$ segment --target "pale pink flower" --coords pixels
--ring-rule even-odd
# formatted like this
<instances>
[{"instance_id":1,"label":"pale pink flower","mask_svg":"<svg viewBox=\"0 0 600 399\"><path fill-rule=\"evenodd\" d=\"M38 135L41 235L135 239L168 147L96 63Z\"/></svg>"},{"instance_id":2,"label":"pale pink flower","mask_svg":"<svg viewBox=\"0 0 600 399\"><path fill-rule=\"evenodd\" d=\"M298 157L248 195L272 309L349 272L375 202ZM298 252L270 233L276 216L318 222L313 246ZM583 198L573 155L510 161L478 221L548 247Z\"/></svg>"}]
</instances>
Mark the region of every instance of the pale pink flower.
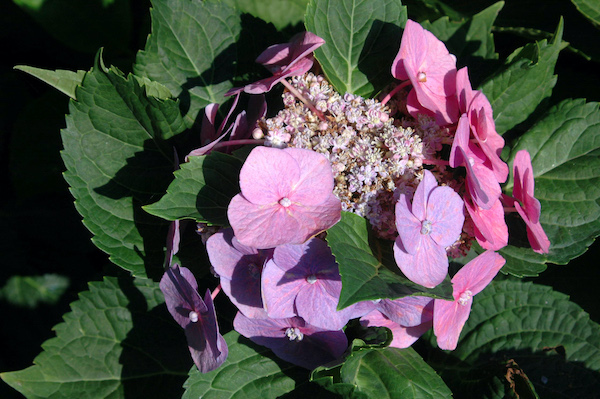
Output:
<instances>
[{"instance_id":1,"label":"pale pink flower","mask_svg":"<svg viewBox=\"0 0 600 399\"><path fill-rule=\"evenodd\" d=\"M488 285L505 263L504 258L495 252L489 250L481 254L461 268L452 279L454 301L434 299L433 322L434 334L436 335L438 345L441 349L452 350L456 348L459 337L465 323L469 316L474 295L478 294Z\"/></svg>"},{"instance_id":2,"label":"pale pink flower","mask_svg":"<svg viewBox=\"0 0 600 399\"><path fill-rule=\"evenodd\" d=\"M240 184L241 192L232 199L228 208L228 218L235 235L239 242L253 248L264 249L286 244L300 244L337 223L341 217L341 202L333 194L333 176L330 164L325 156L310 150L293 148L279 149L260 146L253 149L240 171Z\"/></svg>"},{"instance_id":3,"label":"pale pink flower","mask_svg":"<svg viewBox=\"0 0 600 399\"><path fill-rule=\"evenodd\" d=\"M499 199L488 209L484 209L474 204L471 198L467 196L464 198L465 206L473 222L475 237L483 249L498 250L504 247L508 244L508 228L504 218L505 214L501 200Z\"/></svg>"},{"instance_id":4,"label":"pale pink flower","mask_svg":"<svg viewBox=\"0 0 600 399\"><path fill-rule=\"evenodd\" d=\"M435 178L430 171L424 169L424 176L414 195L412 205L408 202L407 197L402 193L396 206L396 225L399 235L395 242L394 251L396 263L407 278L418 284L431 288L441 283L447 274L448 260L445 248L453 244L460 236L465 217L463 202L459 195L452 189L446 186L439 187Z\"/></svg>"},{"instance_id":5,"label":"pale pink flower","mask_svg":"<svg viewBox=\"0 0 600 399\"><path fill-rule=\"evenodd\" d=\"M409 97L408 106L417 109L421 106L435 115L436 121L440 124L448 124L456 122L458 115L458 106L456 96L456 59L454 55L450 54L444 44L430 32L424 29L416 22L408 20L406 24L401 43L400 49L392 65L392 75L399 80L405 80L410 79L416 97ZM418 105L412 102L416 98Z\"/></svg>"}]
</instances>

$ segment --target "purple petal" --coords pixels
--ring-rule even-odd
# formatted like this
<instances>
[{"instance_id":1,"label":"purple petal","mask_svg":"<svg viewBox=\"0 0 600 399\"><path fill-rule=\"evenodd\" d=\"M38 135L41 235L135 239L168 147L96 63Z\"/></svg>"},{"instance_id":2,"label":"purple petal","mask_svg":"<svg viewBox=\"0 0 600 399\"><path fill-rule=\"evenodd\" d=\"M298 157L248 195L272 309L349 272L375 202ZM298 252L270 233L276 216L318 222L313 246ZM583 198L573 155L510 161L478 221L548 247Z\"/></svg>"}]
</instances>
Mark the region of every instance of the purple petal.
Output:
<instances>
[{"instance_id":1,"label":"purple petal","mask_svg":"<svg viewBox=\"0 0 600 399\"><path fill-rule=\"evenodd\" d=\"M463 201L460 197L452 188L446 186L444 187L438 187L431 192L427 206L427 220L432 221L432 226L430 234L431 238L440 246L445 247L452 245L460 236L465 219L464 212L464 205Z\"/></svg>"},{"instance_id":2,"label":"purple petal","mask_svg":"<svg viewBox=\"0 0 600 399\"><path fill-rule=\"evenodd\" d=\"M399 234L399 238L401 241L405 250L410 254L414 254L420 242L422 236L420 233L422 221L413 215L410 204L407 197L402 193L395 207L395 223Z\"/></svg>"},{"instance_id":3,"label":"purple petal","mask_svg":"<svg viewBox=\"0 0 600 399\"><path fill-rule=\"evenodd\" d=\"M411 327L416 326L431 320L432 318L433 299L422 296L415 296L411 297L406 297L394 300L384 299L378 304L377 309L393 322L405 327Z\"/></svg>"},{"instance_id":4,"label":"purple petal","mask_svg":"<svg viewBox=\"0 0 600 399\"><path fill-rule=\"evenodd\" d=\"M189 323L185 329L185 332L190 352L193 360L200 372L205 373L209 372L219 367L226 359L228 355L228 348L226 342L219 332L218 326L216 320L216 315L210 292L208 289L203 300L207 308L206 312L200 313L198 321Z\"/></svg>"},{"instance_id":5,"label":"purple petal","mask_svg":"<svg viewBox=\"0 0 600 399\"><path fill-rule=\"evenodd\" d=\"M447 274L448 266L448 261L445 249L436 244L431 238L425 237L421 242L414 255L407 253L404 249L400 241L397 239L394 246L394 254L397 265L405 276L412 281L425 287L432 288L442 282Z\"/></svg>"},{"instance_id":6,"label":"purple petal","mask_svg":"<svg viewBox=\"0 0 600 399\"><path fill-rule=\"evenodd\" d=\"M165 301L168 309L175 320L181 327L186 328L190 322L190 312L194 311L199 314L207 312L207 307L197 291L197 283L192 273L186 267L180 267L176 264L165 271L163 276L159 285L162 292L165 297Z\"/></svg>"},{"instance_id":7,"label":"purple petal","mask_svg":"<svg viewBox=\"0 0 600 399\"><path fill-rule=\"evenodd\" d=\"M295 148L286 148L284 151L292 157L296 161L300 168L300 175L298 179L294 181L290 198L293 202L297 202L307 206L314 206L319 205L329 199L333 192L334 182L331 166L327 158L323 155L310 150Z\"/></svg>"},{"instance_id":8,"label":"purple petal","mask_svg":"<svg viewBox=\"0 0 600 399\"><path fill-rule=\"evenodd\" d=\"M311 369L339 358L344 352L348 346L347 339L343 331L326 331L307 324L299 317L280 319L250 319L238 312L234 320L234 327L236 331L260 345L270 348L279 357L284 360L307 369Z\"/></svg>"},{"instance_id":9,"label":"purple petal","mask_svg":"<svg viewBox=\"0 0 600 399\"><path fill-rule=\"evenodd\" d=\"M393 335L393 339L389 347L401 348L400 349L409 347L418 340L418 338L431 328L432 324L431 320L412 327L403 327L394 322L378 311L376 310L361 318L360 323L364 326L372 326L385 327L390 329Z\"/></svg>"},{"instance_id":10,"label":"purple petal","mask_svg":"<svg viewBox=\"0 0 600 399\"><path fill-rule=\"evenodd\" d=\"M419 184L414 194L411 208L412 212L418 220L423 221L427 218L427 207L428 199L431 193L434 189L438 187L437 181L433 175L430 171L425 169L423 172L423 180Z\"/></svg>"}]
</instances>

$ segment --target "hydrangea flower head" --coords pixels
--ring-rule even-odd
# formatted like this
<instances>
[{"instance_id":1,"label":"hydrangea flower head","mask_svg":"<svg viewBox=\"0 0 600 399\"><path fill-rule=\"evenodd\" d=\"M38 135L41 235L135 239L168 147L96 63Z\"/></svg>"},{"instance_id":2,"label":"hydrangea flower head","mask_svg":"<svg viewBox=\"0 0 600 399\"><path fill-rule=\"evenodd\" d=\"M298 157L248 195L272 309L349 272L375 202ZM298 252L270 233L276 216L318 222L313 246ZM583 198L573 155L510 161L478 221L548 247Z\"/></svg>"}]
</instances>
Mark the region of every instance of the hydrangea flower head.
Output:
<instances>
[{"instance_id":1,"label":"hydrangea flower head","mask_svg":"<svg viewBox=\"0 0 600 399\"><path fill-rule=\"evenodd\" d=\"M526 223L527 229L527 235L533 250L539 253L549 253L550 242L540 223L539 218L541 211L541 206L538 200L534 196L534 181L533 172L530 155L526 150L521 150L517 152L514 160L513 169L514 178L513 197L515 198L514 205L517 211Z\"/></svg>"},{"instance_id":2,"label":"hydrangea flower head","mask_svg":"<svg viewBox=\"0 0 600 399\"><path fill-rule=\"evenodd\" d=\"M459 336L465 323L469 316L473 299L472 297L480 292L488 285L505 263L505 258L494 252L489 250L481 254L461 268L452 279L454 302L440 299L434 299L433 323L434 333L437 338L438 345L441 349L452 350L456 348Z\"/></svg>"},{"instance_id":3,"label":"hydrangea flower head","mask_svg":"<svg viewBox=\"0 0 600 399\"><path fill-rule=\"evenodd\" d=\"M434 287L443 281L447 273L448 265L448 260L445 248L455 242L460 235L464 221L464 204L459 195L452 189L446 186L438 187L436 179L430 171L424 169L424 176L414 195L412 205L408 202L407 197L402 193L396 207L396 224L399 234L394 246L394 253L397 264L401 270L411 281L429 288Z\"/></svg>"},{"instance_id":4,"label":"hydrangea flower head","mask_svg":"<svg viewBox=\"0 0 600 399\"><path fill-rule=\"evenodd\" d=\"M287 77L301 75L307 72L313 66L313 62L312 52L325 43L323 39L310 32L302 32L292 37L289 43L282 44L278 44L268 47L256 60L256 62L264 65L269 71L273 73L273 76L248 85L242 88L235 88L228 91L225 96L233 95L242 91L251 94L259 94L267 92L276 84Z\"/></svg>"},{"instance_id":5,"label":"hydrangea flower head","mask_svg":"<svg viewBox=\"0 0 600 399\"><path fill-rule=\"evenodd\" d=\"M392 65L392 75L399 80L405 80L410 79L414 92L414 97L409 96L408 105L419 109L419 105L432 113L440 124L449 124L455 122L458 117L458 106L456 98L456 59L454 55L450 54L445 45L430 32L426 30L416 22L408 20L406 24L401 43L400 49ZM415 97L419 104L410 104Z\"/></svg>"},{"instance_id":6,"label":"hydrangea flower head","mask_svg":"<svg viewBox=\"0 0 600 399\"><path fill-rule=\"evenodd\" d=\"M312 369L339 358L344 352L348 345L347 338L342 330L328 331L308 324L300 317L277 319L251 319L238 312L233 322L234 328L237 332L258 344L269 348L280 358L291 363L308 369Z\"/></svg>"},{"instance_id":7,"label":"hydrangea flower head","mask_svg":"<svg viewBox=\"0 0 600 399\"><path fill-rule=\"evenodd\" d=\"M253 149L240 171L240 181L241 193L234 197L228 206L228 218L238 241L244 245L259 249L271 248L286 244L300 244L337 223L341 217L341 203L333 194L333 174L328 160L322 155L309 150L292 148L280 149L260 146Z\"/></svg>"},{"instance_id":8,"label":"hydrangea flower head","mask_svg":"<svg viewBox=\"0 0 600 399\"><path fill-rule=\"evenodd\" d=\"M167 308L175 320L185 331L189 349L193 360L200 372L206 373L217 368L226 360L228 353L228 347L217 326L215 311L210 291L206 292L203 300L197 291L197 282L189 269L175 265L165 272L160 283L160 288L165 297Z\"/></svg>"}]
</instances>

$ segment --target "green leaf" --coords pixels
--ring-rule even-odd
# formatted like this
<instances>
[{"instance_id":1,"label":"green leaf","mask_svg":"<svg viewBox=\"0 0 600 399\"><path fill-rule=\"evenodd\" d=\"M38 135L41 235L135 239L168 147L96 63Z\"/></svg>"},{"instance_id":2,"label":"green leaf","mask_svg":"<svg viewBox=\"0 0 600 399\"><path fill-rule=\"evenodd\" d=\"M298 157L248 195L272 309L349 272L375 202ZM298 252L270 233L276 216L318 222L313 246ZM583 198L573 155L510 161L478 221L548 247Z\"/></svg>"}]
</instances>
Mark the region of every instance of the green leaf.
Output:
<instances>
[{"instance_id":1,"label":"green leaf","mask_svg":"<svg viewBox=\"0 0 600 399\"><path fill-rule=\"evenodd\" d=\"M198 398L209 399L250 398L275 398L295 390L303 395L309 395L315 387L308 384L308 371L276 358L268 348L256 345L248 339L241 336L234 330L224 335L229 351L228 358L221 367L211 372L202 375L194 366L190 371L188 380L184 383L185 393L183 399L194 399Z\"/></svg>"},{"instance_id":2,"label":"green leaf","mask_svg":"<svg viewBox=\"0 0 600 399\"><path fill-rule=\"evenodd\" d=\"M192 219L200 222L217 225L228 225L227 210L231 198L240 192L239 183L239 172L243 163L238 159L218 152L213 152L206 156L191 156L189 161L181 165L181 169L175 172L175 179L167 190L167 194L156 203L143 207L146 211L153 215L169 220L186 219Z\"/></svg>"},{"instance_id":3,"label":"green leaf","mask_svg":"<svg viewBox=\"0 0 600 399\"><path fill-rule=\"evenodd\" d=\"M88 292L81 293L79 299L71 305L71 312L64 315L64 322L55 326L56 336L42 344L43 352L34 359L34 365L20 371L10 372L0 374L3 380L28 398L63 399L107 398L180 397L181 387L191 363L183 332L173 320L163 304L164 298L157 284L149 280L116 279L106 277L103 282L90 283Z\"/></svg>"},{"instance_id":4,"label":"green leaf","mask_svg":"<svg viewBox=\"0 0 600 399\"><path fill-rule=\"evenodd\" d=\"M13 68L27 73L41 80L75 100L75 90L77 86L81 85L86 72L79 70L76 72L65 70L55 70L55 71L27 66L20 65Z\"/></svg>"},{"instance_id":5,"label":"green leaf","mask_svg":"<svg viewBox=\"0 0 600 399\"><path fill-rule=\"evenodd\" d=\"M248 13L267 22L272 23L279 31L289 25L294 25L304 20L304 14L309 0L233 0L237 8L244 13Z\"/></svg>"},{"instance_id":6,"label":"green leaf","mask_svg":"<svg viewBox=\"0 0 600 399\"><path fill-rule=\"evenodd\" d=\"M443 377L457 396L480 397L480 393L491 391L502 392L502 385L498 386L498 380L504 379L507 365L512 358L525 371L540 397L593 397L600 387L600 326L590 320L588 315L577 305L569 301L567 296L554 291L549 287L516 281L506 280L493 283L475 297L470 316L463 329L457 350L447 353L448 357L440 366L445 367L441 372Z\"/></svg>"},{"instance_id":7,"label":"green leaf","mask_svg":"<svg viewBox=\"0 0 600 399\"><path fill-rule=\"evenodd\" d=\"M36 276L12 276L0 290L0 298L2 298L7 302L21 307L34 308L39 304L55 304L60 298L69 286L69 278L55 274L45 274Z\"/></svg>"},{"instance_id":8,"label":"green leaf","mask_svg":"<svg viewBox=\"0 0 600 399\"><path fill-rule=\"evenodd\" d=\"M593 24L597 27L600 27L600 4L598 1L590 0L570 0L576 6L580 13L586 17Z\"/></svg>"},{"instance_id":9,"label":"green leaf","mask_svg":"<svg viewBox=\"0 0 600 399\"><path fill-rule=\"evenodd\" d=\"M75 199L76 208L83 217L83 222L94 235L93 242L101 249L109 254L111 261L138 276L144 276L148 273L162 274L163 248L165 244L167 223L144 212L140 207L149 203L164 192L172 178L173 165L172 146L166 141L185 128L176 102L171 100L162 101L145 95L143 89L134 78L125 79L117 69L105 69L99 60L92 71L86 75L81 87L77 90L77 100L70 103L70 114L66 117L67 128L62 131L63 148L62 157L67 169L64 176Z\"/></svg>"},{"instance_id":10,"label":"green leaf","mask_svg":"<svg viewBox=\"0 0 600 399\"><path fill-rule=\"evenodd\" d=\"M145 50L138 53L134 67L135 74L159 82L167 87L174 96L180 99L187 127L192 126L200 110L210 103L224 103L224 93L233 86L230 81L235 72L236 52L236 44L241 29L239 12L225 3L211 1L153 0L151 9L152 31L146 44Z\"/></svg>"},{"instance_id":11,"label":"green leaf","mask_svg":"<svg viewBox=\"0 0 600 399\"><path fill-rule=\"evenodd\" d=\"M504 5L504 1L499 1L471 17L455 21L446 16L432 22L425 21L422 26L433 33L437 38L443 41L450 52L456 56L460 65L471 65L467 58L477 57L487 59L496 59L498 56L495 51L493 36L491 32L493 24L498 14Z\"/></svg>"},{"instance_id":12,"label":"green leaf","mask_svg":"<svg viewBox=\"0 0 600 399\"><path fill-rule=\"evenodd\" d=\"M505 65L498 73L482 84L480 88L490 101L493 110L497 133L502 134L525 120L539 106L542 101L550 96L557 78L553 73L557 58L562 46L563 22L561 18L553 39L549 44L544 40L524 46L514 51L507 59Z\"/></svg>"},{"instance_id":13,"label":"green leaf","mask_svg":"<svg viewBox=\"0 0 600 399\"><path fill-rule=\"evenodd\" d=\"M544 270L546 262L565 264L570 260L584 253L600 233L600 189L600 113L598 103L586 103L584 99L568 99L555 106L516 143L511 152L510 163L519 150L527 150L531 156L535 182L535 197L540 201L542 208L540 220L551 243L550 254L540 255L532 252L528 247L526 237L522 237L520 241L511 241L512 245L502 250L503 256L507 256L507 265L503 270L519 276L533 276ZM513 184L512 180L505 186L505 192L511 193Z\"/></svg>"},{"instance_id":14,"label":"green leaf","mask_svg":"<svg viewBox=\"0 0 600 399\"><path fill-rule=\"evenodd\" d=\"M326 370L322 368L315 371L311 377L312 381L319 383L331 391L342 394L348 398L377 398L381 397L393 399L398 398L452 398L452 393L432 368L411 348L401 349L389 348L374 349L354 348L339 370L339 375L328 375Z\"/></svg>"},{"instance_id":15,"label":"green leaf","mask_svg":"<svg viewBox=\"0 0 600 399\"><path fill-rule=\"evenodd\" d=\"M401 274L394 260L392 250L392 241L377 240L370 237L370 227L365 219L355 214L343 211L341 221L328 230L326 239L338 264L342 282L342 289L338 305L339 310L357 302L385 298L394 299L411 295L422 295L437 298L450 299L452 294L452 288L448 278L435 288L429 289L413 283Z\"/></svg>"},{"instance_id":16,"label":"green leaf","mask_svg":"<svg viewBox=\"0 0 600 399\"><path fill-rule=\"evenodd\" d=\"M390 72L392 63L399 49L402 28L405 24L407 19L406 9L399 0L311 0L308 6L305 21L306 28L324 39L326 43L315 51L315 56L322 67L330 83L342 94L347 92L366 97L372 97L393 80Z\"/></svg>"}]
</instances>

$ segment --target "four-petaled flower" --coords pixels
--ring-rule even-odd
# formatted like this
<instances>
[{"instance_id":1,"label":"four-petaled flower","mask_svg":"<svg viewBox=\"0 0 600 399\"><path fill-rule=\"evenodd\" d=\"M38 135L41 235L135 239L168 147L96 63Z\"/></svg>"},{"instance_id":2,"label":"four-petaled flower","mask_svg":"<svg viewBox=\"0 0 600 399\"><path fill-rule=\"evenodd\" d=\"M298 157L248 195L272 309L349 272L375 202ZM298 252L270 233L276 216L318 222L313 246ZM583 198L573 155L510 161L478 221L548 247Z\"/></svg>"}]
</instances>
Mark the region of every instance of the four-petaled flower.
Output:
<instances>
[{"instance_id":1,"label":"four-petaled flower","mask_svg":"<svg viewBox=\"0 0 600 399\"><path fill-rule=\"evenodd\" d=\"M259 249L271 248L286 244L300 244L337 223L341 217L341 202L333 194L333 176L330 163L323 155L309 150L293 148L280 149L265 147L256 147L249 155L240 172L240 182L241 194L236 195L231 201L228 208L228 217L237 239L244 245Z\"/></svg>"},{"instance_id":2,"label":"four-petaled flower","mask_svg":"<svg viewBox=\"0 0 600 399\"><path fill-rule=\"evenodd\" d=\"M473 299L472 297L480 292L488 285L505 263L505 259L497 253L488 250L472 260L460 269L452 279L454 301L434 299L433 322L434 334L436 335L438 345L441 349L452 350L456 348L459 336L465 323L469 316Z\"/></svg>"},{"instance_id":3,"label":"four-petaled flower","mask_svg":"<svg viewBox=\"0 0 600 399\"><path fill-rule=\"evenodd\" d=\"M226 360L228 353L228 347L223 337L219 332L210 291L207 291L203 300L197 291L197 282L189 269L175 265L166 270L159 285L164 296L167 308L177 323L184 329L192 359L201 373L206 373L217 368Z\"/></svg>"},{"instance_id":4,"label":"four-petaled flower","mask_svg":"<svg viewBox=\"0 0 600 399\"><path fill-rule=\"evenodd\" d=\"M443 281L447 273L448 267L448 260L445 248L453 244L460 236L465 217L463 201L454 190L446 186L439 187L435 178L431 172L424 170L424 177L415 192L411 206L405 194L401 195L396 206L396 224L399 235L395 242L394 251L396 262L400 269L411 281L429 288L434 287Z\"/></svg>"}]
</instances>

